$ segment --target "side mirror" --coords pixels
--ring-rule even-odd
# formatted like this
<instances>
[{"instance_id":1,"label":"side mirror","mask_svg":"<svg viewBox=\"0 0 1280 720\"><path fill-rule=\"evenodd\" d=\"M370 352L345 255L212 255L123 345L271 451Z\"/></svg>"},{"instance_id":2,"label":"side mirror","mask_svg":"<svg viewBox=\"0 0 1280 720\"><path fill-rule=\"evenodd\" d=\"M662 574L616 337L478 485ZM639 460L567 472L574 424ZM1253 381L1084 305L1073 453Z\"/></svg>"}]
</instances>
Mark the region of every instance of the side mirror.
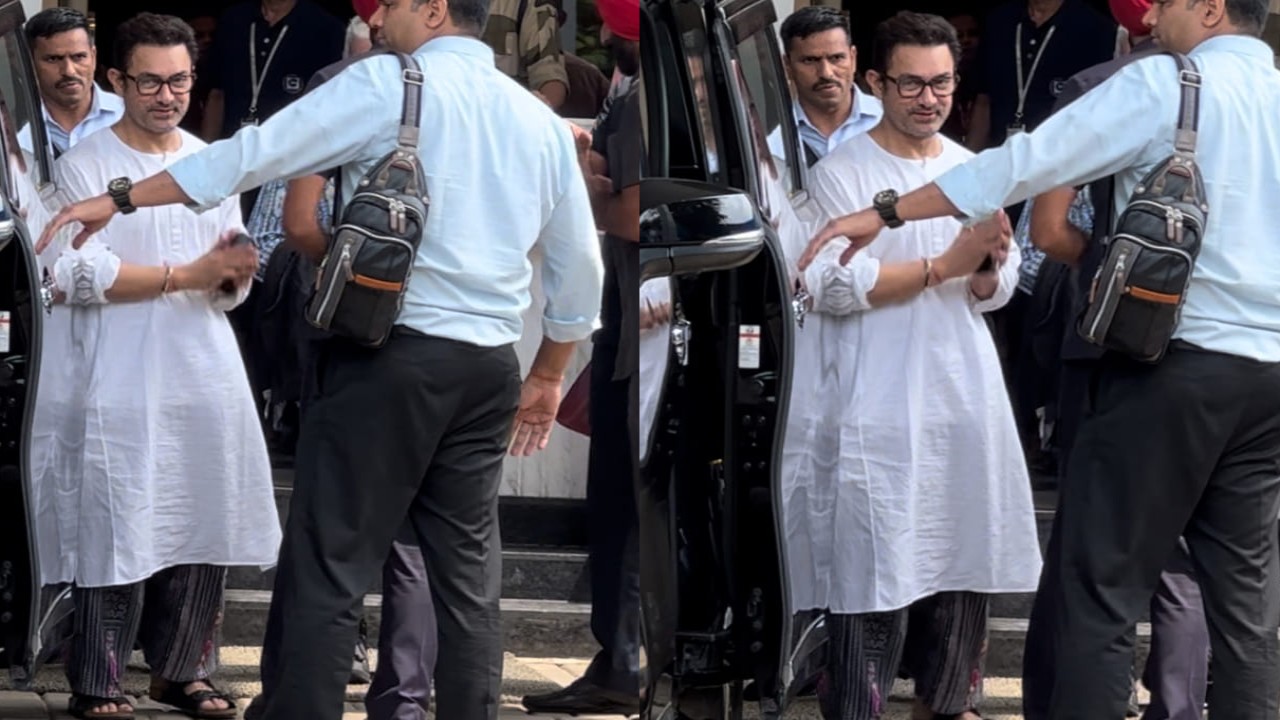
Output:
<instances>
[{"instance_id":1,"label":"side mirror","mask_svg":"<svg viewBox=\"0 0 1280 720\"><path fill-rule=\"evenodd\" d=\"M764 248L766 223L747 194L704 183L663 178L642 180L640 188L640 259L641 281L661 277L727 270L742 266L753 260Z\"/></svg>"}]
</instances>

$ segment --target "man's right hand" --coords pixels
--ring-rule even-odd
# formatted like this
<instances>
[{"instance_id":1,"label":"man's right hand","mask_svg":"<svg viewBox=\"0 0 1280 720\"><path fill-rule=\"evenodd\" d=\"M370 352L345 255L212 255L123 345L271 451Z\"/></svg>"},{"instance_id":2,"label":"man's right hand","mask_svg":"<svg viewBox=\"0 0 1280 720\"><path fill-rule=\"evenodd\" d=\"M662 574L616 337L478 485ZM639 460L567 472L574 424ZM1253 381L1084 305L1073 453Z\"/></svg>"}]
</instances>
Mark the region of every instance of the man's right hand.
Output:
<instances>
[{"instance_id":1,"label":"man's right hand","mask_svg":"<svg viewBox=\"0 0 1280 720\"><path fill-rule=\"evenodd\" d=\"M221 238L216 246L197 260L174 270L175 290L212 291L221 287L224 281L231 280L237 287L241 287L252 278L258 267L258 255L256 247L250 243L230 246L230 234Z\"/></svg>"},{"instance_id":2,"label":"man's right hand","mask_svg":"<svg viewBox=\"0 0 1280 720\"><path fill-rule=\"evenodd\" d=\"M987 258L996 256L1002 247L1007 244L1009 235L1009 220L1002 209L994 215L969 227L962 229L950 247L936 261L938 272L944 279L967 276L975 272Z\"/></svg>"}]
</instances>

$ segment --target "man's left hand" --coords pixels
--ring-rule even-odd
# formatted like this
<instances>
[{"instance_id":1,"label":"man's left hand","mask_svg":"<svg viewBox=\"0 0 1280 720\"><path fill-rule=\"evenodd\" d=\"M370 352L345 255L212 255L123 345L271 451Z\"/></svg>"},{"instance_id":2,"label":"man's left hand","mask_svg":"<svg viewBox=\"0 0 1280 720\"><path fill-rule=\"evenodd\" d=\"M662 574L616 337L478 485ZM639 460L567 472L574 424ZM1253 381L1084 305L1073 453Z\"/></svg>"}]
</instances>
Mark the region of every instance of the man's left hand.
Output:
<instances>
[{"instance_id":1,"label":"man's left hand","mask_svg":"<svg viewBox=\"0 0 1280 720\"><path fill-rule=\"evenodd\" d=\"M526 457L546 448L560 406L562 394L562 380L530 374L525 380L521 389L518 409L515 418L510 446L510 454L519 457Z\"/></svg>"},{"instance_id":2,"label":"man's left hand","mask_svg":"<svg viewBox=\"0 0 1280 720\"><path fill-rule=\"evenodd\" d=\"M35 247L35 253L40 254L48 247L59 230L73 222L78 222L83 229L73 238L71 245L78 250L88 238L105 227L118 210L116 205L110 196L103 194L65 207L55 215L45 228Z\"/></svg>"}]
</instances>

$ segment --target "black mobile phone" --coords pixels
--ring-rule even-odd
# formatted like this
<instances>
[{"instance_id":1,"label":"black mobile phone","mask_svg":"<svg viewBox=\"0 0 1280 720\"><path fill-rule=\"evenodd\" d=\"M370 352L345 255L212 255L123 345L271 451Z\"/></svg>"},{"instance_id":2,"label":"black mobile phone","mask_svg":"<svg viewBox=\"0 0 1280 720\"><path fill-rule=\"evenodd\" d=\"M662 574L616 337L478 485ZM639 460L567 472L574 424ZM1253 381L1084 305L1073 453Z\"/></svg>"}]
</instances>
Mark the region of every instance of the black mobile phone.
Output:
<instances>
[{"instance_id":1,"label":"black mobile phone","mask_svg":"<svg viewBox=\"0 0 1280 720\"><path fill-rule=\"evenodd\" d=\"M230 243L230 247L234 247L253 242L253 238L242 231L236 235ZM223 293L232 294L236 292L236 288L234 282L230 280L226 280L220 285L220 289Z\"/></svg>"}]
</instances>

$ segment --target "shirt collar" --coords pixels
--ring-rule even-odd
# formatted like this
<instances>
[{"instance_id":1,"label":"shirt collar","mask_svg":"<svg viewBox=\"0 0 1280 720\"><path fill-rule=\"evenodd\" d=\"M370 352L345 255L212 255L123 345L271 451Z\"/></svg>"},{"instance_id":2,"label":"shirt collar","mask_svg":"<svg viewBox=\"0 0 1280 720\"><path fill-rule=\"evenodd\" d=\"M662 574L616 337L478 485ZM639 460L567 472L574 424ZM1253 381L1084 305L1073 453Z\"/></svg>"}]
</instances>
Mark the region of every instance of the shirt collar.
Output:
<instances>
[{"instance_id":1,"label":"shirt collar","mask_svg":"<svg viewBox=\"0 0 1280 720\"><path fill-rule=\"evenodd\" d=\"M1247 56L1257 60L1269 62L1274 62L1275 52L1272 48L1259 38L1236 34L1230 34L1213 37L1203 41L1192 50L1192 55L1208 52L1216 51Z\"/></svg>"},{"instance_id":2,"label":"shirt collar","mask_svg":"<svg viewBox=\"0 0 1280 720\"><path fill-rule=\"evenodd\" d=\"M449 35L432 39L421 46L414 54L434 53L439 52L458 54L491 63L495 62L493 50L486 44L477 38L457 35Z\"/></svg>"},{"instance_id":3,"label":"shirt collar","mask_svg":"<svg viewBox=\"0 0 1280 720\"><path fill-rule=\"evenodd\" d=\"M85 117L77 126L82 125L103 115L123 114L123 100L118 96L112 93L106 93L95 82L91 87L91 106ZM56 123L49 112L46 104L41 102L42 113L46 121L46 125L60 126ZM64 129L69 132L76 128Z\"/></svg>"},{"instance_id":4,"label":"shirt collar","mask_svg":"<svg viewBox=\"0 0 1280 720\"><path fill-rule=\"evenodd\" d=\"M874 99L861 91L855 84L852 89L853 101L849 117L839 127L845 127L866 119L877 119L875 112L869 111L868 107ZM792 103L797 124L804 124L816 130L799 101L797 100Z\"/></svg>"}]
</instances>

